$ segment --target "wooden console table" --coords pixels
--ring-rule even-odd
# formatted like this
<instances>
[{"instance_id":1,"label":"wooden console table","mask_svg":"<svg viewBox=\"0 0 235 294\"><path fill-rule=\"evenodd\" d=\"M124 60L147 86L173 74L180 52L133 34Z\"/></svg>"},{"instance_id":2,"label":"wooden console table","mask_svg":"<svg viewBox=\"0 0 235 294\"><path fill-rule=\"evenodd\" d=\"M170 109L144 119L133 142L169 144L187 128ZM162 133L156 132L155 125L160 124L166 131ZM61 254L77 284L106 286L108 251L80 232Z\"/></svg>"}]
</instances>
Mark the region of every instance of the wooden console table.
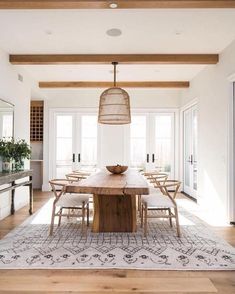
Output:
<instances>
[{"instance_id":1,"label":"wooden console table","mask_svg":"<svg viewBox=\"0 0 235 294\"><path fill-rule=\"evenodd\" d=\"M140 195L149 194L149 189L146 181L137 171L129 169L127 172L117 175L111 174L104 170L94 174L86 179L66 185L66 192L73 193L86 193L93 194L94 206L93 232L136 232L136 195Z\"/></svg>"},{"instance_id":2,"label":"wooden console table","mask_svg":"<svg viewBox=\"0 0 235 294\"><path fill-rule=\"evenodd\" d=\"M0 175L0 185L10 184L10 186L6 188L0 189L0 193L5 193L3 192L11 191L11 214L13 215L15 212L14 197L15 199L15 189L22 186L28 186L29 188L29 213L32 214L33 212L33 198L32 179L32 170L26 170L22 171L5 173L1 172ZM24 177L29 177L29 179L23 182L17 183L14 181L21 179L26 178Z\"/></svg>"}]
</instances>

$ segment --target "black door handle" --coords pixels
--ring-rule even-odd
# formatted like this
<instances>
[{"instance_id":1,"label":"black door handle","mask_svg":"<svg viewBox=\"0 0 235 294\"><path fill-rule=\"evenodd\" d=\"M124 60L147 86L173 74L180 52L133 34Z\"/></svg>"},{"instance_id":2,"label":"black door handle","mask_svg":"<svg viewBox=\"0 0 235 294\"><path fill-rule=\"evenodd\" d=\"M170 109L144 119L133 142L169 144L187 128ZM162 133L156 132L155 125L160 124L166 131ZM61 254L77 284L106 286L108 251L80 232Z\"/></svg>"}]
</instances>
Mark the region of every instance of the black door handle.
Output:
<instances>
[{"instance_id":1,"label":"black door handle","mask_svg":"<svg viewBox=\"0 0 235 294\"><path fill-rule=\"evenodd\" d=\"M194 161L193 160L193 155L190 155L189 158L190 159L186 161L192 164L190 165L193 165L193 162L196 162Z\"/></svg>"},{"instance_id":2,"label":"black door handle","mask_svg":"<svg viewBox=\"0 0 235 294\"><path fill-rule=\"evenodd\" d=\"M81 154L79 152L78 157L78 161L80 164L81 158Z\"/></svg>"},{"instance_id":3,"label":"black door handle","mask_svg":"<svg viewBox=\"0 0 235 294\"><path fill-rule=\"evenodd\" d=\"M75 161L75 153L73 153L72 158L73 164Z\"/></svg>"},{"instance_id":4,"label":"black door handle","mask_svg":"<svg viewBox=\"0 0 235 294\"><path fill-rule=\"evenodd\" d=\"M152 163L156 162L155 161L155 156L156 155L152 154Z\"/></svg>"},{"instance_id":5,"label":"black door handle","mask_svg":"<svg viewBox=\"0 0 235 294\"><path fill-rule=\"evenodd\" d=\"M148 164L149 162L149 154L147 154L147 159L146 160Z\"/></svg>"}]
</instances>

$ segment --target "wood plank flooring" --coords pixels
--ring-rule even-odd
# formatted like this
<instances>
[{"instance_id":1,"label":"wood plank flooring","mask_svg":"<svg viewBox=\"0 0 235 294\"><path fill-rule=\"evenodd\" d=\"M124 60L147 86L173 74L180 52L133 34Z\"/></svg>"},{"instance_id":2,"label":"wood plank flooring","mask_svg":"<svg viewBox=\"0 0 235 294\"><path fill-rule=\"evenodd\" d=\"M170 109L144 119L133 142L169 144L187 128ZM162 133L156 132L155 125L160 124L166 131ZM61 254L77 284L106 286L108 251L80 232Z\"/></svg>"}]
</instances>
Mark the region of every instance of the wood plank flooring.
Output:
<instances>
[{"instance_id":1,"label":"wood plank flooring","mask_svg":"<svg viewBox=\"0 0 235 294\"><path fill-rule=\"evenodd\" d=\"M89 294L106 293L158 293L184 294L195 293L204 293L211 294L215 293L224 294L235 294L235 271L160 271L120 270L0 270L0 293L83 293ZM0 222L0 238L4 237L6 234L22 222L28 217L28 206L18 210L14 216L9 216ZM218 235L227 240L231 245L235 246L235 227L220 227L216 228L212 227ZM52 193L44 193L35 191L34 196L34 209L37 210L51 197Z\"/></svg>"}]
</instances>

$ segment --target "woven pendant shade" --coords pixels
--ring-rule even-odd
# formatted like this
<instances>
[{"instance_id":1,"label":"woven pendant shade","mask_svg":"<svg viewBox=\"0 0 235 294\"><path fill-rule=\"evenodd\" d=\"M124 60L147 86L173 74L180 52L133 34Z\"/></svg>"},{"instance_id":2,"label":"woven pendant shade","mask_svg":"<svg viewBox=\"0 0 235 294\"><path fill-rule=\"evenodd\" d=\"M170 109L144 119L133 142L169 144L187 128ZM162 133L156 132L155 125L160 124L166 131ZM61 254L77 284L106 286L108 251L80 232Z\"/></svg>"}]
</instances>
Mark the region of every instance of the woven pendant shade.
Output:
<instances>
[{"instance_id":1,"label":"woven pendant shade","mask_svg":"<svg viewBox=\"0 0 235 294\"><path fill-rule=\"evenodd\" d=\"M124 90L122 88L116 87L116 63L112 63L114 64L114 87L107 89L101 94L100 99L99 109L98 122L102 124L118 125L131 123L130 106L130 101L128 93Z\"/></svg>"}]
</instances>

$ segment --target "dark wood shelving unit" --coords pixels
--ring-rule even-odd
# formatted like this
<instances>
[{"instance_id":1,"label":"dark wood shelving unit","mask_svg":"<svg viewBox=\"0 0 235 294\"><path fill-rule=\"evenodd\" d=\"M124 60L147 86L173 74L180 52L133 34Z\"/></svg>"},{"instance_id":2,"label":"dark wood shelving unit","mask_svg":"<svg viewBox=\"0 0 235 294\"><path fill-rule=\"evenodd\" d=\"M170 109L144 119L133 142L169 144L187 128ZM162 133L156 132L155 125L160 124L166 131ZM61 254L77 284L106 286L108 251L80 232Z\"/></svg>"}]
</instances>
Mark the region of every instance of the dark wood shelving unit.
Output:
<instances>
[{"instance_id":1,"label":"dark wood shelving unit","mask_svg":"<svg viewBox=\"0 0 235 294\"><path fill-rule=\"evenodd\" d=\"M30 141L33 142L42 142L43 140L43 122L44 108L43 101L31 101L30 121Z\"/></svg>"}]
</instances>

